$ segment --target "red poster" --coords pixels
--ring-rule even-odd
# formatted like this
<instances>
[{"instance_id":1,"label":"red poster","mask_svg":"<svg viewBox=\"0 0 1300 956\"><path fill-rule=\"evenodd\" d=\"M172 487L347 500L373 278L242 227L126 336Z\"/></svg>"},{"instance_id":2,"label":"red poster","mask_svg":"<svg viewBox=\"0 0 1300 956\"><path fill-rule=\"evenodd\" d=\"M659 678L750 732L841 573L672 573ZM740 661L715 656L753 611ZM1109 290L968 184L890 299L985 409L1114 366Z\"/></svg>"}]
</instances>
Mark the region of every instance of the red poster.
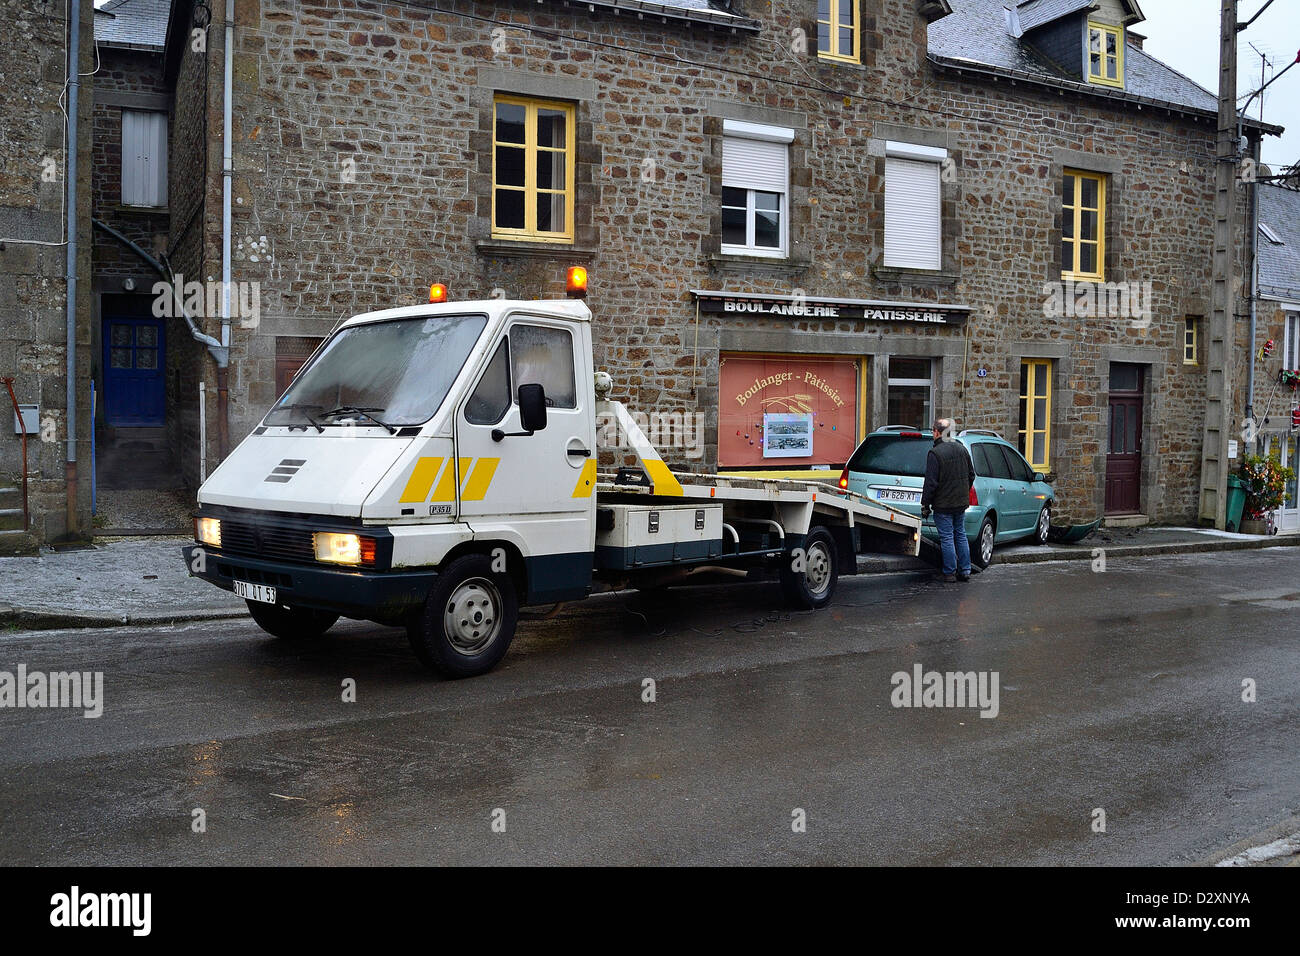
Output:
<instances>
[{"instance_id":1,"label":"red poster","mask_svg":"<svg viewBox=\"0 0 1300 956\"><path fill-rule=\"evenodd\" d=\"M726 468L768 467L794 469L824 464L843 465L856 447L858 414L858 363L856 359L818 356L768 356L725 354L720 357L719 422L719 466Z\"/></svg>"}]
</instances>

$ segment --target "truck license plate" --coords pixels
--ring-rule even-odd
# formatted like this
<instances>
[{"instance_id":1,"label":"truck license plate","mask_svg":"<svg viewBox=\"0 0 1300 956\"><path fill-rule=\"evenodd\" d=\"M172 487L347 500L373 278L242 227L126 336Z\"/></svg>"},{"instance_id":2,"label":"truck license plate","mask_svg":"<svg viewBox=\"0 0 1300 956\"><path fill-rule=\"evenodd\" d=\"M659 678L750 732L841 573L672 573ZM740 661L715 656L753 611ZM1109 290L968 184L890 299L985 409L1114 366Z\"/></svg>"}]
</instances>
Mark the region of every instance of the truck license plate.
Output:
<instances>
[{"instance_id":1,"label":"truck license plate","mask_svg":"<svg viewBox=\"0 0 1300 956\"><path fill-rule=\"evenodd\" d=\"M234 593L245 599L270 604L276 604L276 588L234 580L233 585Z\"/></svg>"},{"instance_id":2,"label":"truck license plate","mask_svg":"<svg viewBox=\"0 0 1300 956\"><path fill-rule=\"evenodd\" d=\"M878 493L879 500L886 501L894 501L910 503L917 503L920 499L920 493L913 491L890 489L881 489Z\"/></svg>"}]
</instances>

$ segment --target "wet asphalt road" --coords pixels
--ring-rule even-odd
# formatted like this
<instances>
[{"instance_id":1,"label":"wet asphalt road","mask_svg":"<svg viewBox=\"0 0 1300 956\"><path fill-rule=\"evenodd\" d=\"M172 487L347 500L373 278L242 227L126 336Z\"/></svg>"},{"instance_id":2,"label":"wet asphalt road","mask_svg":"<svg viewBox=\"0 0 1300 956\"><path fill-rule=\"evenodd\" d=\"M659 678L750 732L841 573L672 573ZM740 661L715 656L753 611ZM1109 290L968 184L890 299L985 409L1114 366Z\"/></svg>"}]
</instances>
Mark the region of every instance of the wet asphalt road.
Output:
<instances>
[{"instance_id":1,"label":"wet asphalt road","mask_svg":"<svg viewBox=\"0 0 1300 956\"><path fill-rule=\"evenodd\" d=\"M400 631L347 621L306 649L274 642L245 620L141 629L0 633L0 670L103 670L105 713L95 720L64 710L0 710L0 862L11 864L148 864L591 863L1176 864L1199 860L1298 811L1300 799L1300 553L1291 549L1111 561L1105 574L1083 562L996 566L967 585L935 586L912 574L842 579L835 607L815 614L783 611L774 584L686 589L651 600L636 594L605 596L523 624L505 664L486 677L452 683L430 677L417 666ZM919 663L927 670L998 671L1000 713L990 720L969 709L902 709L891 706L891 675ZM1242 679L1257 681L1258 703L1241 702ZM357 702L341 701L343 679L356 679ZM806 811L807 832L791 831L794 808ZM1106 833L1092 832L1094 807L1106 812ZM642 702L644 678L656 680L656 702ZM206 814L206 833L192 832L193 809ZM505 811L505 833L490 826L497 808Z\"/></svg>"}]
</instances>

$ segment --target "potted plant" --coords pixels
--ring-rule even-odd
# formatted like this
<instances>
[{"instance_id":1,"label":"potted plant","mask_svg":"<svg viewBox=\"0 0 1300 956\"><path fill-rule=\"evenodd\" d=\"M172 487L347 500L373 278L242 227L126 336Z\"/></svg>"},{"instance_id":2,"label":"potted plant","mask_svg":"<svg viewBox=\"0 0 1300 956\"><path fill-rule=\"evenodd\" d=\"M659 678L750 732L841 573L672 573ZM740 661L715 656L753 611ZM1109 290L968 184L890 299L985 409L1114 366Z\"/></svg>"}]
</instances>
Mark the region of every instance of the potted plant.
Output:
<instances>
[{"instance_id":1,"label":"potted plant","mask_svg":"<svg viewBox=\"0 0 1300 956\"><path fill-rule=\"evenodd\" d=\"M1241 467L1241 478L1248 486L1241 531L1245 533L1267 534L1266 519L1269 513L1279 508L1284 502L1286 485L1295 478L1294 470L1281 466L1279 450L1267 456L1261 455L1246 456Z\"/></svg>"}]
</instances>

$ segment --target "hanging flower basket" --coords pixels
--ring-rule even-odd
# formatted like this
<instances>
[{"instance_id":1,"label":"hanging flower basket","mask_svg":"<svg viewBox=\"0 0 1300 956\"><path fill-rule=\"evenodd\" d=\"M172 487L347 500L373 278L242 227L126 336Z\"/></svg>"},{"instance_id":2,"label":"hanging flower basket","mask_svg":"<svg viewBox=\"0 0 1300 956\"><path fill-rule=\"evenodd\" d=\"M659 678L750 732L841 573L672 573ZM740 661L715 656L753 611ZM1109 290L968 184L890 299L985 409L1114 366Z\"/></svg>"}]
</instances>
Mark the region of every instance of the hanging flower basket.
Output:
<instances>
[{"instance_id":1,"label":"hanging flower basket","mask_svg":"<svg viewBox=\"0 0 1300 956\"><path fill-rule=\"evenodd\" d=\"M1255 455L1246 457L1241 467L1241 477L1248 487L1244 511L1247 518L1262 522L1269 513L1280 507L1284 501L1287 484L1295 479L1295 470L1281 466L1279 452L1275 452L1269 456ZM1247 526L1243 520L1243 531Z\"/></svg>"}]
</instances>

